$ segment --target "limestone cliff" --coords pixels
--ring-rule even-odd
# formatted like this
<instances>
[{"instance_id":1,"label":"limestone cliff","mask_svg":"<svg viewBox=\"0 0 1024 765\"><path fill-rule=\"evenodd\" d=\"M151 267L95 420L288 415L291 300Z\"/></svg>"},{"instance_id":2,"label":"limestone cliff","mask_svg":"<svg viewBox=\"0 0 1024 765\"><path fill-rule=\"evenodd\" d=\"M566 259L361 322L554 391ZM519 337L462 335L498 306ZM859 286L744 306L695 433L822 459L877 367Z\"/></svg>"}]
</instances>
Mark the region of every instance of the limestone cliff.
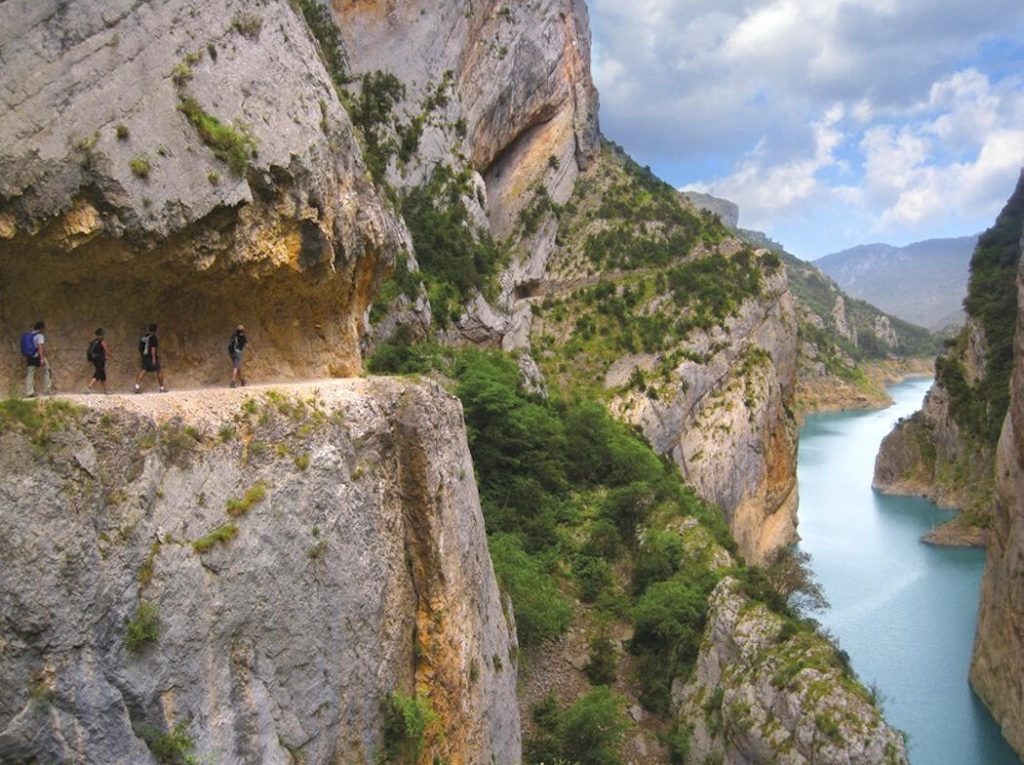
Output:
<instances>
[{"instance_id":1,"label":"limestone cliff","mask_svg":"<svg viewBox=\"0 0 1024 765\"><path fill-rule=\"evenodd\" d=\"M996 489L994 518L989 537L986 570L983 578L978 630L974 647L970 677L973 688L985 702L1001 726L1003 734L1016 751L1024 757L1024 596L1024 311L1018 310L1010 407L1005 420L996 452ZM1017 276L1018 294L1024 297L1024 264ZM1024 252L1024 237L1019 245ZM1018 304L1024 306L1024 298Z\"/></svg>"},{"instance_id":2,"label":"limestone cliff","mask_svg":"<svg viewBox=\"0 0 1024 765\"><path fill-rule=\"evenodd\" d=\"M247 398L229 391L90 403L88 410L55 401L37 410L12 403L0 410L0 511L6 532L0 541L2 605L0 613L0 760L7 762L165 762L169 745L202 761L245 763L365 763L410 746L450 763L520 762L514 628L504 611L493 576L459 404L433 385L374 380L260 391ZM381 710L403 698L416 700L428 722L423 739L414 741Z\"/></svg>"},{"instance_id":3,"label":"limestone cliff","mask_svg":"<svg viewBox=\"0 0 1024 765\"><path fill-rule=\"evenodd\" d=\"M832 645L813 632L798 631L763 606L750 604L735 580L724 579L712 595L709 621L694 677L687 683L678 682L672 691L682 719L693 725L690 747L691 761L716 761L731 765L770 762L798 765L808 764L893 765L909 762L902 737L885 723L873 700L850 674Z\"/></svg>"},{"instance_id":4,"label":"limestone cliff","mask_svg":"<svg viewBox=\"0 0 1024 765\"><path fill-rule=\"evenodd\" d=\"M546 377L565 390L584 389L608 401L614 414L640 428L657 453L670 456L701 496L721 507L746 560L760 564L795 539L796 512L795 458L796 430L791 409L795 387L796 324L792 300L779 259L764 250L753 250L729 234L716 217L695 210L684 197L608 145L581 176L571 200L548 215L555 246L543 275L519 301L532 312L529 340Z\"/></svg>"},{"instance_id":5,"label":"limestone cliff","mask_svg":"<svg viewBox=\"0 0 1024 765\"><path fill-rule=\"evenodd\" d=\"M673 377L681 382L671 395L648 396L644 390L619 397L614 405L627 420L639 424L657 452L669 455L700 494L723 509L733 535L748 561L761 565L796 538L796 426L791 410L795 386L796 323L784 273L779 271L767 278L764 295L747 301L719 328L696 336L687 343L691 354L674 370Z\"/></svg>"},{"instance_id":6,"label":"limestone cliff","mask_svg":"<svg viewBox=\"0 0 1024 765\"><path fill-rule=\"evenodd\" d=\"M996 444L1009 403L1011 371L1014 355L1013 334L1017 313L1016 271L1021 257L1020 238L1024 223L1024 173L993 227L981 236L971 262L971 274L965 306L968 319L960 334L950 342L947 352L936 360L936 380L921 411L899 424L882 444L876 460L874 486L880 490L895 493L919 494L964 511L950 526L927 536L929 542L981 544L993 517Z\"/></svg>"},{"instance_id":7,"label":"limestone cliff","mask_svg":"<svg viewBox=\"0 0 1024 765\"><path fill-rule=\"evenodd\" d=\"M258 371L278 378L359 373L363 314L399 251L409 246L408 233L368 179L356 135L298 5L279 0L254 5L233 0L122 0L103 2L5 2L0 9L0 43L5 55L0 77L0 280L4 308L0 328L8 337L45 317L55 366L68 382L83 365L83 349L96 326L106 327L122 372L132 368L135 340L146 323L160 323L163 354L178 386L223 379L225 339L236 322L245 321L254 346L261 349ZM16 350L5 343L0 360L9 367Z\"/></svg>"}]
</instances>

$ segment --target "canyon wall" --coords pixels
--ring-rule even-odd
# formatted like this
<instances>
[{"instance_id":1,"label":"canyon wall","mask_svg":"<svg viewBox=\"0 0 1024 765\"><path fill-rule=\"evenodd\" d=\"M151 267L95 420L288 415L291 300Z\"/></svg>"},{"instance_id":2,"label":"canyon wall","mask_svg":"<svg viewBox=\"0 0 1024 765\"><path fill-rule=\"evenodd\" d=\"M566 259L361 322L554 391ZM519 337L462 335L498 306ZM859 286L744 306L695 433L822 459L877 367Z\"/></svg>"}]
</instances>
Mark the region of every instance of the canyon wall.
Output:
<instances>
[{"instance_id":1,"label":"canyon wall","mask_svg":"<svg viewBox=\"0 0 1024 765\"><path fill-rule=\"evenodd\" d=\"M40 3L6 2L0 12L0 39L5 59L0 87L0 330L10 338L40 319L47 320L51 357L64 389L89 376L83 350L96 327L104 326L117 358L111 366L119 381L135 367L135 343L147 323L158 322L171 385L206 384L225 379L226 339L237 322L244 322L260 358L253 370L265 378L358 374L363 315L397 254L410 246L404 226L368 178L356 136L301 13L285 0L253 6L246 2L178 0L67 3L49 0ZM0 360L5 370L18 367L15 346L4 343Z\"/></svg>"},{"instance_id":2,"label":"canyon wall","mask_svg":"<svg viewBox=\"0 0 1024 765\"><path fill-rule=\"evenodd\" d=\"M0 493L3 522L0 627L0 761L154 763L170 732L199 760L245 763L365 763L415 744L450 763L520 762L514 625L503 607L491 566L459 403L434 385L372 380L258 391L251 399L233 391L170 394L122 401L91 399L89 409L51 401L26 420L10 407L2 412ZM421 741L409 741L384 710L397 699L416 699L429 721Z\"/></svg>"},{"instance_id":3,"label":"canyon wall","mask_svg":"<svg viewBox=\"0 0 1024 765\"><path fill-rule=\"evenodd\" d=\"M1020 311L1017 318L1010 406L996 451L995 481L996 485L994 520L988 539L987 560L982 586L978 628L973 652L970 678L972 686L989 708L1001 727L1004 737L1024 757L1024 311ZM1024 267L1016 278L1019 294L1024 297ZM1020 245L1024 252L1024 237Z\"/></svg>"}]
</instances>

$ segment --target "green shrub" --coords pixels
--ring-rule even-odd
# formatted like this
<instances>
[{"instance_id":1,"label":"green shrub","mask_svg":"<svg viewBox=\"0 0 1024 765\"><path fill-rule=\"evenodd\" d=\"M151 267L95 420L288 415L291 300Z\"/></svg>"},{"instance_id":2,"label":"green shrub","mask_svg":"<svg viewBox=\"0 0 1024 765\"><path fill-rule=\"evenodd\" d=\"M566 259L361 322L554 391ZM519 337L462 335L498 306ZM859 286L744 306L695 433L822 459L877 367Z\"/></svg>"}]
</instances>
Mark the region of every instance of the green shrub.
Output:
<instances>
[{"instance_id":1,"label":"green shrub","mask_svg":"<svg viewBox=\"0 0 1024 765\"><path fill-rule=\"evenodd\" d=\"M634 635L630 643L631 651L638 656L638 670L643 686L640 702L652 710L664 712L668 709L671 679L687 674L696 658L707 615L707 600L712 582L704 581L688 582L679 577L668 581L653 583L641 597L634 610Z\"/></svg>"},{"instance_id":2,"label":"green shrub","mask_svg":"<svg viewBox=\"0 0 1024 765\"><path fill-rule=\"evenodd\" d=\"M616 675L617 653L613 642L606 637L598 637L590 640L590 656L584 670L591 683L595 685L610 685L614 682Z\"/></svg>"},{"instance_id":3,"label":"green shrub","mask_svg":"<svg viewBox=\"0 0 1024 765\"><path fill-rule=\"evenodd\" d=\"M524 646L536 645L546 639L562 634L568 626L572 613L571 607L559 591L555 581L536 558L529 555L515 536L503 533L496 533L489 536L488 544L496 575L503 589L512 600L520 643Z\"/></svg>"},{"instance_id":4,"label":"green shrub","mask_svg":"<svg viewBox=\"0 0 1024 765\"><path fill-rule=\"evenodd\" d=\"M129 166L133 174L142 179L147 178L151 170L151 161L145 154L140 154L133 157L129 160Z\"/></svg>"},{"instance_id":5,"label":"green shrub","mask_svg":"<svg viewBox=\"0 0 1024 765\"><path fill-rule=\"evenodd\" d=\"M427 731L436 721L436 716L427 697L417 694L411 697L396 691L387 696L383 704L383 733L384 761L390 763L407 763L415 765L419 760L425 744Z\"/></svg>"},{"instance_id":6,"label":"green shrub","mask_svg":"<svg viewBox=\"0 0 1024 765\"><path fill-rule=\"evenodd\" d=\"M232 517L240 517L246 514L256 504L262 501L266 496L266 486L264 482L260 481L247 489L242 497L237 499L233 498L228 500L226 507L227 514Z\"/></svg>"},{"instance_id":7,"label":"green shrub","mask_svg":"<svg viewBox=\"0 0 1024 765\"><path fill-rule=\"evenodd\" d=\"M676 533L653 530L647 534L639 553L634 571L633 586L635 594L641 594L653 583L669 579L680 569L683 553L683 542Z\"/></svg>"},{"instance_id":8,"label":"green shrub","mask_svg":"<svg viewBox=\"0 0 1024 765\"><path fill-rule=\"evenodd\" d=\"M139 653L151 644L158 640L160 632L159 610L155 604L148 602L141 602L137 607L135 615L127 624L124 640L126 649L132 653Z\"/></svg>"},{"instance_id":9,"label":"green shrub","mask_svg":"<svg viewBox=\"0 0 1024 765\"><path fill-rule=\"evenodd\" d=\"M598 597L612 586L614 579L614 573L610 564L602 559L586 555L577 555L573 563L573 572L579 586L580 598L584 603L594 603Z\"/></svg>"},{"instance_id":10,"label":"green shrub","mask_svg":"<svg viewBox=\"0 0 1024 765\"><path fill-rule=\"evenodd\" d=\"M163 732L154 726L146 724L139 727L138 733L145 741L147 746L157 762L169 765L193 765L196 761L192 754L196 743L188 731L188 723L182 720L171 731Z\"/></svg>"},{"instance_id":11,"label":"green shrub","mask_svg":"<svg viewBox=\"0 0 1024 765\"><path fill-rule=\"evenodd\" d=\"M622 762L620 750L627 733L633 726L632 721L624 713L624 699L606 687L599 687L580 699L560 716L558 727L562 755L565 760L583 765L618 765Z\"/></svg>"},{"instance_id":12,"label":"green shrub","mask_svg":"<svg viewBox=\"0 0 1024 765\"><path fill-rule=\"evenodd\" d=\"M200 538L193 542L192 546L195 553L200 554L207 552L217 544L225 545L238 534L238 527L232 523L228 523L220 526L210 533Z\"/></svg>"},{"instance_id":13,"label":"green shrub","mask_svg":"<svg viewBox=\"0 0 1024 765\"><path fill-rule=\"evenodd\" d=\"M262 28L262 19L257 13L249 11L237 11L232 20L232 28L245 37L252 39L257 38Z\"/></svg>"},{"instance_id":14,"label":"green shrub","mask_svg":"<svg viewBox=\"0 0 1024 765\"><path fill-rule=\"evenodd\" d=\"M216 157L227 164L236 175L244 175L256 150L256 139L243 124L237 123L233 126L223 123L216 117L207 113L194 98L186 97L181 100L178 107L197 131L203 141L213 152Z\"/></svg>"},{"instance_id":15,"label":"green shrub","mask_svg":"<svg viewBox=\"0 0 1024 765\"><path fill-rule=\"evenodd\" d=\"M297 5L308 28L318 42L319 52L325 66L336 88L340 90L351 81L348 75L343 41L330 9L318 0L294 0L294 4Z\"/></svg>"}]
</instances>

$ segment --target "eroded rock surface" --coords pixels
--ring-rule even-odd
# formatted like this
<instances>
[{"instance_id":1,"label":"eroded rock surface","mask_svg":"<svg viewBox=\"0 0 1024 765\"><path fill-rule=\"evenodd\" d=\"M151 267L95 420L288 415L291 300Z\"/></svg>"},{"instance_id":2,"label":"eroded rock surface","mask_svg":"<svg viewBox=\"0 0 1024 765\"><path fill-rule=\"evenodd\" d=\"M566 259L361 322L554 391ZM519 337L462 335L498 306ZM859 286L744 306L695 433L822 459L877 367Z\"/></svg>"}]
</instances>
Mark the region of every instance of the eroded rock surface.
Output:
<instances>
[{"instance_id":1,"label":"eroded rock surface","mask_svg":"<svg viewBox=\"0 0 1024 765\"><path fill-rule=\"evenodd\" d=\"M727 765L773 762L791 765L818 763L822 765L894 765L908 761L902 736L886 724L872 699L841 664L833 646L814 632L795 630L779 616L745 598L736 580L725 578L711 596L711 611L694 677L687 683L677 682L673 689L673 701L681 718L693 726L690 757L699 762L718 757Z\"/></svg>"},{"instance_id":2,"label":"eroded rock surface","mask_svg":"<svg viewBox=\"0 0 1024 765\"><path fill-rule=\"evenodd\" d=\"M135 341L148 322L161 324L162 350L178 384L224 380L226 339L235 323L244 322L254 347L263 351L254 371L280 378L355 374L361 369L359 343L364 313L399 251L409 247L407 231L368 179L352 127L300 11L286 0L254 4L229 0L117 0L113 2L6 2L0 9L0 43L5 55L0 77L0 278L5 309L0 329L12 336L41 317L47 321L54 364L69 382L84 366L83 350L96 326L104 326L119 358L111 366L126 373L133 366ZM13 362L15 348L0 348L0 362ZM211 139L211 119L221 127Z\"/></svg>"},{"instance_id":3,"label":"eroded rock surface","mask_svg":"<svg viewBox=\"0 0 1024 765\"><path fill-rule=\"evenodd\" d=\"M156 763L143 739L146 725L163 732L182 725L201 760L244 763L362 763L375 761L384 744L380 708L391 691L427 699L438 721L427 730L426 750L451 763L520 762L514 629L502 606L490 563L459 403L433 385L370 380L297 387L245 397L232 391L91 400L95 408L78 412L50 404L43 425L7 425L0 437L0 513L3 519L0 625L0 761ZM158 615L157 634L130 649L130 634L144 604Z\"/></svg>"},{"instance_id":4,"label":"eroded rock surface","mask_svg":"<svg viewBox=\"0 0 1024 765\"><path fill-rule=\"evenodd\" d=\"M1018 314L1015 342L1011 402L996 452L996 493L994 521L989 537L986 571L983 578L978 630L974 647L970 677L973 688L985 702L1002 728L1003 736L1024 757L1024 310ZM1024 270L1018 272L1018 295L1024 295Z\"/></svg>"}]
</instances>

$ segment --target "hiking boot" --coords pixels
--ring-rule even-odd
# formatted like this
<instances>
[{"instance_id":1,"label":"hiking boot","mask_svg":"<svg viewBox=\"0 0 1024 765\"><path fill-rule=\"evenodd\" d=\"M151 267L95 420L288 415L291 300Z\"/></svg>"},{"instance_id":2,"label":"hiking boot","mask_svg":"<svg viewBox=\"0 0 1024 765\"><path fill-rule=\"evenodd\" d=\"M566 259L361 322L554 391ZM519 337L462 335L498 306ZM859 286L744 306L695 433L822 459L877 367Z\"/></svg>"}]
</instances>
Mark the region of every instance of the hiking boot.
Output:
<instances>
[{"instance_id":1,"label":"hiking boot","mask_svg":"<svg viewBox=\"0 0 1024 765\"><path fill-rule=\"evenodd\" d=\"M237 385L238 384L234 381L231 381L229 385L229 388L235 388Z\"/></svg>"},{"instance_id":2,"label":"hiking boot","mask_svg":"<svg viewBox=\"0 0 1024 765\"><path fill-rule=\"evenodd\" d=\"M34 392L30 393L27 393L25 397L28 398L33 398L37 397L37 394Z\"/></svg>"},{"instance_id":3,"label":"hiking boot","mask_svg":"<svg viewBox=\"0 0 1024 765\"><path fill-rule=\"evenodd\" d=\"M159 390L160 393L164 393L168 392L168 389L165 387L160 385Z\"/></svg>"},{"instance_id":4,"label":"hiking boot","mask_svg":"<svg viewBox=\"0 0 1024 765\"><path fill-rule=\"evenodd\" d=\"M141 392L141 388L139 384L135 384L134 387L134 393L136 394L140 394Z\"/></svg>"}]
</instances>

